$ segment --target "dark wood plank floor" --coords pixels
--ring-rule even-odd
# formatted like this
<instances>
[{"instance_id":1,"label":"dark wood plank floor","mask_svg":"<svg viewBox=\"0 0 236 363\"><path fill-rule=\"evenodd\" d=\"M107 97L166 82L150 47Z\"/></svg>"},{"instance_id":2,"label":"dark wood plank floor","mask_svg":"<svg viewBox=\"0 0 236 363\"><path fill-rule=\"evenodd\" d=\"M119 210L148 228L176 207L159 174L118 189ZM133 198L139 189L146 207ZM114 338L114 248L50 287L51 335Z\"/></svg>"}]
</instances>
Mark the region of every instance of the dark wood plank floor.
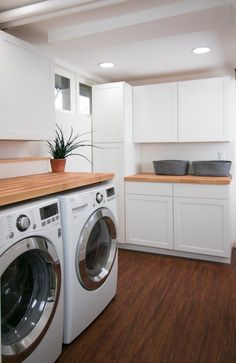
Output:
<instances>
[{"instance_id":1,"label":"dark wood plank floor","mask_svg":"<svg viewBox=\"0 0 236 363\"><path fill-rule=\"evenodd\" d=\"M57 363L110 363L114 362L121 363L236 363L236 249L234 249L231 265L222 264L122 250L119 251L119 272L117 296L87 330L71 344L63 347L63 352Z\"/></svg>"}]
</instances>

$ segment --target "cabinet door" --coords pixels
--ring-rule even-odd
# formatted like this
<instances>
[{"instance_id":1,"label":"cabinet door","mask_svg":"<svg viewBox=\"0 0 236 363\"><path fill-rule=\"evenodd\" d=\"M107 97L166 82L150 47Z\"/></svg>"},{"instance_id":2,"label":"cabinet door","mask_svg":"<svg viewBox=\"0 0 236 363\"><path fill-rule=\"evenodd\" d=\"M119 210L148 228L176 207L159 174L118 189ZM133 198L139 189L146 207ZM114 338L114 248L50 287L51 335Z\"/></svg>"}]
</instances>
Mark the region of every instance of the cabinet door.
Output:
<instances>
[{"instance_id":1,"label":"cabinet door","mask_svg":"<svg viewBox=\"0 0 236 363\"><path fill-rule=\"evenodd\" d=\"M36 48L3 32L0 32L0 50L1 54L0 61L0 66L1 70L0 77L0 139L37 140L52 139L54 135L55 122L54 117L54 98L53 94L54 90L52 61L48 58L40 53Z\"/></svg>"},{"instance_id":2,"label":"cabinet door","mask_svg":"<svg viewBox=\"0 0 236 363\"><path fill-rule=\"evenodd\" d=\"M178 85L178 132L179 141L225 141L229 140L229 82L231 81L226 77L224 78L217 78L179 82Z\"/></svg>"},{"instance_id":3,"label":"cabinet door","mask_svg":"<svg viewBox=\"0 0 236 363\"><path fill-rule=\"evenodd\" d=\"M164 197L144 195L126 194L126 242L131 244L169 249L173 249L173 224L172 201L172 197Z\"/></svg>"},{"instance_id":4,"label":"cabinet door","mask_svg":"<svg viewBox=\"0 0 236 363\"><path fill-rule=\"evenodd\" d=\"M176 197L174 200L174 249L181 251L192 252L207 255L230 257L230 246L228 232L228 222L229 218L228 213L228 202L224 200L203 199L197 198L181 198Z\"/></svg>"},{"instance_id":5,"label":"cabinet door","mask_svg":"<svg viewBox=\"0 0 236 363\"><path fill-rule=\"evenodd\" d=\"M165 84L159 84L133 87L133 120L134 142L160 142L177 141L177 83L169 83Z\"/></svg>"},{"instance_id":6,"label":"cabinet door","mask_svg":"<svg viewBox=\"0 0 236 363\"><path fill-rule=\"evenodd\" d=\"M101 148L93 148L93 172L111 172L115 174L115 179L114 177L115 185L116 196L117 206L118 232L118 243L125 243L125 232L124 209L124 176L123 172L124 168L123 149L123 144L115 143L106 143L97 145Z\"/></svg>"},{"instance_id":7,"label":"cabinet door","mask_svg":"<svg viewBox=\"0 0 236 363\"><path fill-rule=\"evenodd\" d=\"M99 85L93 86L93 128L94 132L93 136L94 142L122 142L124 137L124 124L123 118L124 114L123 91L123 83L115 83Z\"/></svg>"}]
</instances>

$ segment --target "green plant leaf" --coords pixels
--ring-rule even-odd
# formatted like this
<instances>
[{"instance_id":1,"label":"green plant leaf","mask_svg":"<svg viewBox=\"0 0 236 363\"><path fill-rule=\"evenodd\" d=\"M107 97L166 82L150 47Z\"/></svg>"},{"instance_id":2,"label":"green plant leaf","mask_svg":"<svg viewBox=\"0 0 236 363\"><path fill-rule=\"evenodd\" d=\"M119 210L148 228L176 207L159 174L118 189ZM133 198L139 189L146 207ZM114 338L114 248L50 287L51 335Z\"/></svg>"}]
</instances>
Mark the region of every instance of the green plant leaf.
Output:
<instances>
[{"instance_id":1,"label":"green plant leaf","mask_svg":"<svg viewBox=\"0 0 236 363\"><path fill-rule=\"evenodd\" d=\"M89 140L85 140L85 139L80 140L81 137L88 134L91 134L93 131L80 134L75 134L74 136L74 131L72 126L70 132L68 139L67 137L67 140L64 136L62 128L56 122L55 138L53 142L47 141L48 149L51 156L55 159L63 159L69 156L76 155L84 158L90 162L91 164L91 161L85 156L79 153L74 153L75 150L82 147L94 147L101 148L101 147L91 144Z\"/></svg>"}]
</instances>

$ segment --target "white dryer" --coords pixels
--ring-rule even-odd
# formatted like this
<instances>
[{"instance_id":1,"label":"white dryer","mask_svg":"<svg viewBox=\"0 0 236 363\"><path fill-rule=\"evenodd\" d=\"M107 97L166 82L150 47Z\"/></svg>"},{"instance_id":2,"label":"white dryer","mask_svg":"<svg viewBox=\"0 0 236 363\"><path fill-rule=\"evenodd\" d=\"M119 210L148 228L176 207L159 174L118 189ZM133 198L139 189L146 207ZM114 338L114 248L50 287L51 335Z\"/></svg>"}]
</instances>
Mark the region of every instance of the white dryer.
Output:
<instances>
[{"instance_id":1,"label":"white dryer","mask_svg":"<svg viewBox=\"0 0 236 363\"><path fill-rule=\"evenodd\" d=\"M117 237L116 204L114 184L107 183L81 189L59 196L62 216L62 224L64 247L64 276L65 280L64 331L64 343L69 343L79 335L103 310L109 303L116 294L117 280Z\"/></svg>"},{"instance_id":2,"label":"white dryer","mask_svg":"<svg viewBox=\"0 0 236 363\"><path fill-rule=\"evenodd\" d=\"M0 208L0 228L1 232L0 247L1 304L1 332L2 362L47 363L53 363L61 353L63 332L63 253L59 207L58 198L47 198Z\"/></svg>"}]
</instances>

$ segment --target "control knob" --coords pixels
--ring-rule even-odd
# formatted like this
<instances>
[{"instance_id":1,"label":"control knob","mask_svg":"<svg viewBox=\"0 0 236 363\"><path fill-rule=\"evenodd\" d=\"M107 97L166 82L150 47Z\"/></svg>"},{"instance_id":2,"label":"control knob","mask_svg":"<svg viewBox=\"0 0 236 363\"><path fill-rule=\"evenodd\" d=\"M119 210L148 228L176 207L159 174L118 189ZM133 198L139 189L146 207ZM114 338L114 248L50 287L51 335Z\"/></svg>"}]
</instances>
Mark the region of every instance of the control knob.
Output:
<instances>
[{"instance_id":1,"label":"control knob","mask_svg":"<svg viewBox=\"0 0 236 363\"><path fill-rule=\"evenodd\" d=\"M103 194L102 194L98 192L96 195L96 199L97 203L101 203L103 199Z\"/></svg>"},{"instance_id":2,"label":"control knob","mask_svg":"<svg viewBox=\"0 0 236 363\"><path fill-rule=\"evenodd\" d=\"M30 224L30 220L27 216L22 214L22 215L19 216L16 221L16 225L19 231L23 232L23 231L27 230Z\"/></svg>"}]
</instances>

